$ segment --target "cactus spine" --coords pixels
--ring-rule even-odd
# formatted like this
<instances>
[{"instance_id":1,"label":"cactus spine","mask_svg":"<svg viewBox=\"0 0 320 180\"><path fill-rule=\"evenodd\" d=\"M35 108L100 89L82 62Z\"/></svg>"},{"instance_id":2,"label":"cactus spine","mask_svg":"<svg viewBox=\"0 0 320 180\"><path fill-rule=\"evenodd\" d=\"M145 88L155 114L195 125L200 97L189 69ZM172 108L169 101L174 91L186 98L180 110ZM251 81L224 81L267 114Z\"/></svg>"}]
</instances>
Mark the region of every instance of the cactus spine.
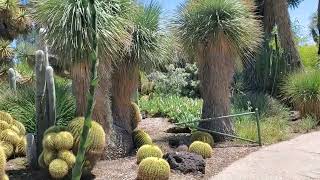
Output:
<instances>
[{"instance_id":1,"label":"cactus spine","mask_svg":"<svg viewBox=\"0 0 320 180\"><path fill-rule=\"evenodd\" d=\"M15 93L16 89L16 74L14 69L12 68L11 67L8 71L9 81L10 89L14 91Z\"/></svg>"}]
</instances>

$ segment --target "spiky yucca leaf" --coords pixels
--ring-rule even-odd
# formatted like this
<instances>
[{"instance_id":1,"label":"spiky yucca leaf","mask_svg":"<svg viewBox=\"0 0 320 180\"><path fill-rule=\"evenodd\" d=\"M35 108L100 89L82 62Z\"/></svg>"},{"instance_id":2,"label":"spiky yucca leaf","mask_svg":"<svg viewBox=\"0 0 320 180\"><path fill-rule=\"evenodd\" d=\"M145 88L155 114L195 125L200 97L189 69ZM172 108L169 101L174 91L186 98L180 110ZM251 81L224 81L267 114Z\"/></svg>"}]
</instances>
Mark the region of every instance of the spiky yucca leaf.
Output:
<instances>
[{"instance_id":1,"label":"spiky yucca leaf","mask_svg":"<svg viewBox=\"0 0 320 180\"><path fill-rule=\"evenodd\" d=\"M262 35L261 25L260 24L253 12L253 7L252 7L237 0L209 0L193 1L189 0L185 5L181 6L181 8L177 18L174 22L175 29L181 40L188 50L196 48L201 44L205 44L209 41L216 41L219 37L224 36L225 42L228 48L232 49L234 54L244 57L251 55L251 53L256 51L260 44Z\"/></svg>"},{"instance_id":2,"label":"spiky yucca leaf","mask_svg":"<svg viewBox=\"0 0 320 180\"><path fill-rule=\"evenodd\" d=\"M0 58L1 60L5 60L7 61L12 59L14 55L14 50L11 46L11 42L6 40L1 39L0 42Z\"/></svg>"}]
</instances>

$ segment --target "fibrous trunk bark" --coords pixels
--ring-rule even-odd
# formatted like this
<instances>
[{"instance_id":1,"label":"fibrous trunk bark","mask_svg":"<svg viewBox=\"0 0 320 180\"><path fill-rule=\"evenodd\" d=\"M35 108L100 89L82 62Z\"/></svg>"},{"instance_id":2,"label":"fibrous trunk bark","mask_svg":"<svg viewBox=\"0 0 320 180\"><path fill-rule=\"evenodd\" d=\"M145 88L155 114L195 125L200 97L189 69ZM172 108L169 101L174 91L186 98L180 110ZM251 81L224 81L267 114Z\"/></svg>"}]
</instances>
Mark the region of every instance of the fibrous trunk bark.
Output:
<instances>
[{"instance_id":1,"label":"fibrous trunk bark","mask_svg":"<svg viewBox=\"0 0 320 180\"><path fill-rule=\"evenodd\" d=\"M221 33L219 37L214 41L208 41L209 43L198 48L198 58L199 74L201 90L201 94L203 99L203 103L202 116L203 119L216 117L223 116L230 114L230 86L233 79L234 69L234 62L232 50L230 46L228 46L228 42ZM202 122L198 125L201 128L229 134L233 134L234 132L233 126L232 122L230 118L226 118L222 119L206 122ZM214 134L215 141L224 141L228 137Z\"/></svg>"},{"instance_id":2,"label":"fibrous trunk bark","mask_svg":"<svg viewBox=\"0 0 320 180\"><path fill-rule=\"evenodd\" d=\"M115 65L113 74L112 75L112 88L111 92L112 96L111 100L112 102L112 110L113 124L116 135L116 146L122 151L120 156L124 156L129 154L134 147L132 137L132 133L135 128L132 123L132 109L131 104L132 98L134 94L138 87L139 73L138 66L130 62L122 62L122 63Z\"/></svg>"}]
</instances>

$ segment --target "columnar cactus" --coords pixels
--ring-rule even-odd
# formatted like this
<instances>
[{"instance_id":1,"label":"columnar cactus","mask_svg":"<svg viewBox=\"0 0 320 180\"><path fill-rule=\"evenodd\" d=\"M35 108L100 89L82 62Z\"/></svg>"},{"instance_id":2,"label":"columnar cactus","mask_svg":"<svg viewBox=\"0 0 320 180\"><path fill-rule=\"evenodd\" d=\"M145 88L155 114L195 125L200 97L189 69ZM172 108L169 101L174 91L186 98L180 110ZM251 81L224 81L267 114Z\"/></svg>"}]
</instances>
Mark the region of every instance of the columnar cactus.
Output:
<instances>
[{"instance_id":1,"label":"columnar cactus","mask_svg":"<svg viewBox=\"0 0 320 180\"><path fill-rule=\"evenodd\" d=\"M49 65L46 69L45 77L46 83L46 112L47 116L46 117L47 121L50 125L54 125L56 120L56 97L55 90L54 77L53 68L50 66Z\"/></svg>"},{"instance_id":2,"label":"columnar cactus","mask_svg":"<svg viewBox=\"0 0 320 180\"><path fill-rule=\"evenodd\" d=\"M8 71L9 81L10 89L14 91L16 91L16 74L14 69L12 68L11 67Z\"/></svg>"}]
</instances>

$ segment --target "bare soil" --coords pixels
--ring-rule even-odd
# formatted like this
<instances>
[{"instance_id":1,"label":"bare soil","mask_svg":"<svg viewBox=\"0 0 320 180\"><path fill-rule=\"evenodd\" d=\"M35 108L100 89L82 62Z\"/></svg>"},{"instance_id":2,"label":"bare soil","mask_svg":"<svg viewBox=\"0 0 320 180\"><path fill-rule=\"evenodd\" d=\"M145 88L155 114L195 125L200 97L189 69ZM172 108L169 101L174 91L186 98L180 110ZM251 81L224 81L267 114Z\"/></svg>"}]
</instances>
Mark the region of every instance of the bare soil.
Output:
<instances>
[{"instance_id":1,"label":"bare soil","mask_svg":"<svg viewBox=\"0 0 320 180\"><path fill-rule=\"evenodd\" d=\"M235 161L246 156L252 152L257 151L259 147L241 145L239 146L231 142L228 142L215 145L213 158L206 159L206 173L204 174L199 173L195 174L184 174L172 170L170 177L173 180L183 180L187 179L189 180L208 179L221 171ZM116 160L107 160L98 162L92 173L94 177L89 179L106 180L132 180L136 179L138 166L136 163L136 159L133 152L133 155L129 157ZM170 139L178 139L187 144L189 141L190 134L178 134L166 133L166 130L175 126L164 118L150 118L142 120L138 128L145 130L152 138L155 144L156 144L162 149L164 153L175 151L178 149L171 148L168 143ZM44 180L49 179L48 176L42 173L28 170L24 158L20 158L18 159L10 160L7 164L6 170L11 180Z\"/></svg>"}]
</instances>

